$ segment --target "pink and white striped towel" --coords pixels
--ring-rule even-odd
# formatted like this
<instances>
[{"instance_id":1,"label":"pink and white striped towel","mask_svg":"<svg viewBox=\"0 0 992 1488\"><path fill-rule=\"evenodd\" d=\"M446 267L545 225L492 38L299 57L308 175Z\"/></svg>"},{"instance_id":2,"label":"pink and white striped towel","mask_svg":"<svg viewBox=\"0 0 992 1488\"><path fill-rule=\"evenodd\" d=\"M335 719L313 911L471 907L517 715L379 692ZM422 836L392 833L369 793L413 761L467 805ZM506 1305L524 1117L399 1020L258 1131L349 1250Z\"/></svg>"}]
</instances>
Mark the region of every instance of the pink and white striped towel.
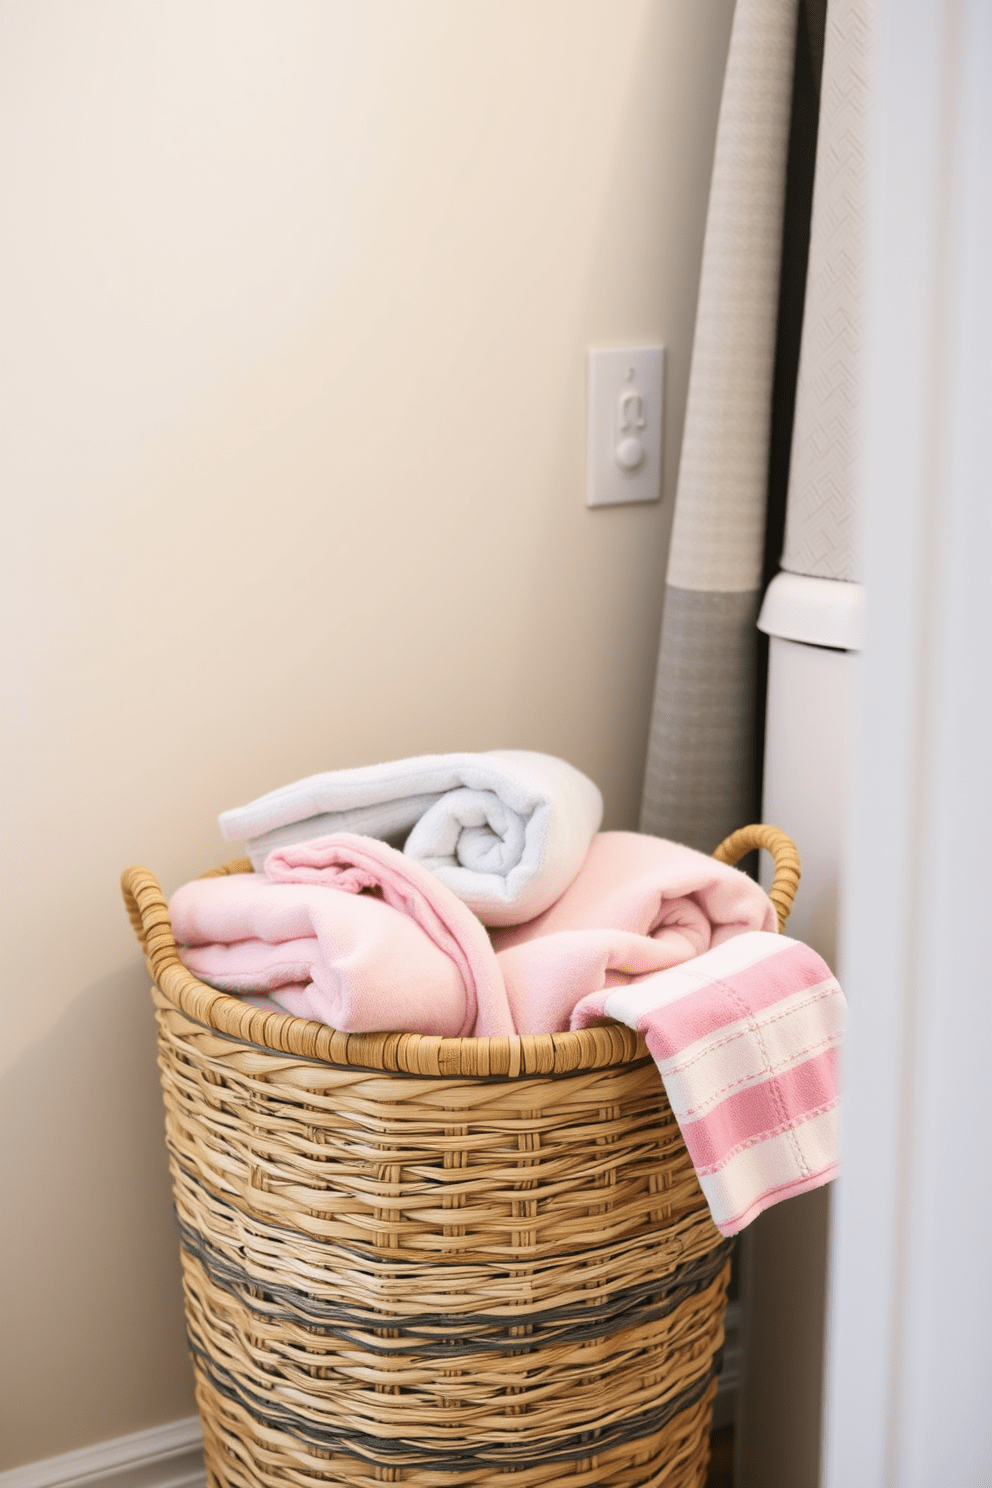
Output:
<instances>
[{"instance_id":1,"label":"pink and white striped towel","mask_svg":"<svg viewBox=\"0 0 992 1488\"><path fill-rule=\"evenodd\" d=\"M826 963L807 946L768 931L745 932L689 961L627 985L594 992L576 1005L570 1022L573 1030L604 1019L616 1019L642 1032L659 1071L714 1220L723 1235L734 1235L771 1204L827 1183L837 1172L837 1051L843 1031L846 1002Z\"/></svg>"}]
</instances>

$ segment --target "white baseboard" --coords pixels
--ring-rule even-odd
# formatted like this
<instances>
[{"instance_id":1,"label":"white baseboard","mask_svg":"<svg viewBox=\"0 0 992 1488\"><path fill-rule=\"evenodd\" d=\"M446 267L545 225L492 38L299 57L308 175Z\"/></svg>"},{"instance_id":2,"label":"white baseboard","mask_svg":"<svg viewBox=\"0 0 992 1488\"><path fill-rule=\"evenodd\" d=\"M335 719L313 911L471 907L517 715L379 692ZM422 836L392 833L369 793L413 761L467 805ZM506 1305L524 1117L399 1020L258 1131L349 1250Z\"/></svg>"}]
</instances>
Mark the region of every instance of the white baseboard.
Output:
<instances>
[{"instance_id":1,"label":"white baseboard","mask_svg":"<svg viewBox=\"0 0 992 1488\"><path fill-rule=\"evenodd\" d=\"M202 1455L202 1438L199 1419L195 1416L1 1472L0 1488L205 1488L206 1479Z\"/></svg>"}]
</instances>

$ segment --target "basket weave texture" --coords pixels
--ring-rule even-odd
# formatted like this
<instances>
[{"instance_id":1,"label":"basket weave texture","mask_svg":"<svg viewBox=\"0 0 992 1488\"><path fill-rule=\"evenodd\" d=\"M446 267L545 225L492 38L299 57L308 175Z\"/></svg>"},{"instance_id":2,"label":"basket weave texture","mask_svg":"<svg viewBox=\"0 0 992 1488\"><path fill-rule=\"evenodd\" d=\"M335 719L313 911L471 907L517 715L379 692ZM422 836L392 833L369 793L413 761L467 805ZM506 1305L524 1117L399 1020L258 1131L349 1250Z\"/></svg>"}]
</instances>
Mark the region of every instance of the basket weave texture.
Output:
<instances>
[{"instance_id":1,"label":"basket weave texture","mask_svg":"<svg viewBox=\"0 0 992 1488\"><path fill-rule=\"evenodd\" d=\"M644 1041L620 1024L522 1039L443 1039L407 1034L348 1035L286 1015L258 1010L198 982L180 963L161 889L148 869L132 868L123 877L124 895L153 977L167 1136L180 1238L187 1320L209 1479L214 1488L398 1482L445 1488L487 1484L697 1488L704 1482L729 1271L729 1246L714 1226ZM741 829L717 851L726 862L761 844L776 855L774 898L782 925L798 881L798 858L785 835L768 826ZM246 861L216 872L248 871Z\"/></svg>"}]
</instances>

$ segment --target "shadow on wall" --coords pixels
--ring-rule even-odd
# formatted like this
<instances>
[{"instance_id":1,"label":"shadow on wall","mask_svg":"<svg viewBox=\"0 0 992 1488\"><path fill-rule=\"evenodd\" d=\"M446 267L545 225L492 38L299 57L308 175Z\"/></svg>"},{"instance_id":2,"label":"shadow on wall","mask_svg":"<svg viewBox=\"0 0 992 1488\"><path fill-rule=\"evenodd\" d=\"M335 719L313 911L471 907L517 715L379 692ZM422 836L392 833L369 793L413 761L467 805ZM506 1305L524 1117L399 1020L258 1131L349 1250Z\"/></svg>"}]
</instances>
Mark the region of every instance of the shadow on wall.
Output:
<instances>
[{"instance_id":1,"label":"shadow on wall","mask_svg":"<svg viewBox=\"0 0 992 1488\"><path fill-rule=\"evenodd\" d=\"M154 1022L145 969L137 962L81 991L49 1034L15 1062L0 1083L0 1127L6 1185L0 1199L0 1246L7 1257L22 1251L16 1231L31 1232L32 1274L4 1274L2 1310L8 1336L28 1340L0 1393L0 1470L194 1413L192 1377L186 1351L176 1233L173 1219L155 1050ZM73 1400L73 1412L51 1412L50 1401ZM79 1135L95 1131L111 1135L96 1147ZM159 1406L147 1420L149 1399Z\"/></svg>"}]
</instances>

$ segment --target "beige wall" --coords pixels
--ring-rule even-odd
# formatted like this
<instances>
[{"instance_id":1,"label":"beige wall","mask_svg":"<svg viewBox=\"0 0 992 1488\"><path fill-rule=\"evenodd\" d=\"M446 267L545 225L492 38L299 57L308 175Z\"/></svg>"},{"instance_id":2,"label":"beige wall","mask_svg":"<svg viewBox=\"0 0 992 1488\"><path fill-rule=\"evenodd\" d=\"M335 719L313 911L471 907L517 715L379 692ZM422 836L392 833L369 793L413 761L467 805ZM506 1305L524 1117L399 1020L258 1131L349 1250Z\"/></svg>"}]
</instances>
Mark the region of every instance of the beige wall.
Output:
<instances>
[{"instance_id":1,"label":"beige wall","mask_svg":"<svg viewBox=\"0 0 992 1488\"><path fill-rule=\"evenodd\" d=\"M145 976L117 894L120 867L146 860L169 888L225 855L216 813L303 773L423 751L523 745L565 754L603 785L609 826L635 824L709 172L732 0L8 0L2 6L0 150L4 667L2 1186L0 1467L15 1465L192 1412ZM660 338L670 348L664 505L589 512L584 505L584 348Z\"/></svg>"}]
</instances>

